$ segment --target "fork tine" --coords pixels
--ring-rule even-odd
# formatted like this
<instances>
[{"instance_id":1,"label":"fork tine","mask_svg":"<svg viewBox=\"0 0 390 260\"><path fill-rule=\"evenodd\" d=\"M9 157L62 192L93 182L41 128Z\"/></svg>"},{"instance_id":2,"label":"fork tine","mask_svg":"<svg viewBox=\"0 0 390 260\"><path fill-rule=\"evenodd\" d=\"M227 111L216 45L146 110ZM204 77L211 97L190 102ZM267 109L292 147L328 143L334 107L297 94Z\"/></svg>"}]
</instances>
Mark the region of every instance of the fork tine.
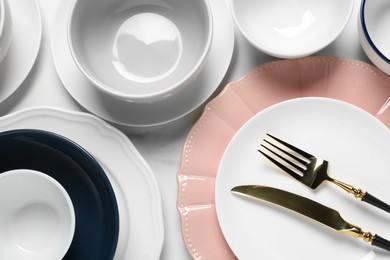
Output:
<instances>
[{"instance_id":1,"label":"fork tine","mask_svg":"<svg viewBox=\"0 0 390 260\"><path fill-rule=\"evenodd\" d=\"M302 167L292 161L287 159L287 158L280 154L279 154L275 151L262 144L261 143L261 147L262 147L275 156L281 160L295 169L301 173L302 172L306 169ZM283 150L282 152L284 152Z\"/></svg>"},{"instance_id":2,"label":"fork tine","mask_svg":"<svg viewBox=\"0 0 390 260\"><path fill-rule=\"evenodd\" d=\"M307 166L309 162L297 157L297 156L294 155L287 151L286 151L274 144L265 139L263 139L263 141L274 148L287 155L301 164ZM264 145L260 145L262 146L266 148ZM268 150L272 152L271 150L267 148Z\"/></svg>"},{"instance_id":3,"label":"fork tine","mask_svg":"<svg viewBox=\"0 0 390 260\"><path fill-rule=\"evenodd\" d=\"M276 137L268 133L266 135L280 143L297 153L309 159L310 157L314 157L314 156L304 151L303 151L296 147Z\"/></svg>"},{"instance_id":4,"label":"fork tine","mask_svg":"<svg viewBox=\"0 0 390 260\"><path fill-rule=\"evenodd\" d=\"M302 177L301 175L297 174L297 173L286 166L273 158L267 154L260 150L258 150L259 152L273 163L284 171L286 172L294 178L298 180Z\"/></svg>"}]
</instances>

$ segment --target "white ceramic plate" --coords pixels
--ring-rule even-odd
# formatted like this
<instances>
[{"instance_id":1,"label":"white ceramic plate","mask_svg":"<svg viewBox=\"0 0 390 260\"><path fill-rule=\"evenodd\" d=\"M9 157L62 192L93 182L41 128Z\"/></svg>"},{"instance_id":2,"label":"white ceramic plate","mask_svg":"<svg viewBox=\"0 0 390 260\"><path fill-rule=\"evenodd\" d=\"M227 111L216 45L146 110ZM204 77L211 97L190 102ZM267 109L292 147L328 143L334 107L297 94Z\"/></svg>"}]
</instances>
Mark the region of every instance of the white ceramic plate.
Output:
<instances>
[{"instance_id":1,"label":"white ceramic plate","mask_svg":"<svg viewBox=\"0 0 390 260\"><path fill-rule=\"evenodd\" d=\"M204 68L192 86L181 92L162 101L149 104L140 104L120 101L106 95L101 92L97 91L78 69L69 51L67 35L67 20L72 1L64 0L60 6L56 21L54 25L52 39L52 50L54 62L57 72L65 87L72 96L77 101L85 108L94 114L108 121L119 124L137 128L156 126L171 122L187 115L204 103L214 92L217 88L225 75L230 63L232 57L234 44L234 27L227 4L224 0L214 0L210 1L213 14L214 28L213 40L208 58Z\"/></svg>"},{"instance_id":2,"label":"white ceramic plate","mask_svg":"<svg viewBox=\"0 0 390 260\"><path fill-rule=\"evenodd\" d=\"M318 260L333 259L363 259L370 254L374 260L388 259L389 255L383 250L375 248L361 240L342 234L295 213L267 203L258 202L233 195L230 191L234 186L246 184L256 184L274 187L296 193L315 200L339 211L346 220L374 233L390 238L389 214L359 200L334 185L326 182L313 191L275 167L257 152L264 134L268 132L330 162L331 176L366 190L390 203L390 191L388 187L390 179L389 171L390 167L390 132L385 125L368 113L352 105L337 100L322 98L301 98L279 103L264 110L253 117L237 132L225 151L218 171L216 183L216 206L218 219L223 233L231 249L239 259L305 259L314 258Z\"/></svg>"},{"instance_id":3,"label":"white ceramic plate","mask_svg":"<svg viewBox=\"0 0 390 260\"><path fill-rule=\"evenodd\" d=\"M91 153L100 164L107 174L116 195L120 218L120 228L118 244L114 259L118 260L127 259L159 259L163 244L164 232L161 201L158 185L150 168L127 137L119 131L103 121L89 114L49 108L35 108L20 111L0 118L0 131L15 129L38 129L50 131L66 137L74 141Z\"/></svg>"},{"instance_id":4,"label":"white ceramic plate","mask_svg":"<svg viewBox=\"0 0 390 260\"><path fill-rule=\"evenodd\" d=\"M23 82L31 70L34 64L38 54L41 42L42 26L40 13L38 3L34 0L10 0L8 1L10 8L13 22L11 46L10 47L7 55L0 64L0 102L2 102L14 93Z\"/></svg>"}]
</instances>

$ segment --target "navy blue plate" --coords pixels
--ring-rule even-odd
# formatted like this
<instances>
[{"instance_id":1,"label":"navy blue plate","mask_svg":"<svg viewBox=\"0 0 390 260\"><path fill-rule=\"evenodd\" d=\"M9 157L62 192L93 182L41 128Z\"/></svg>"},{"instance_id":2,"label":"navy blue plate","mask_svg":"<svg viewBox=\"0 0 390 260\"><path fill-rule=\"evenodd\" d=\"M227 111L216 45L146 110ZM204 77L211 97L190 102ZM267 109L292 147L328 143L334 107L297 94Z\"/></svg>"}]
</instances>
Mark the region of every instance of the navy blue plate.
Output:
<instances>
[{"instance_id":1,"label":"navy blue plate","mask_svg":"<svg viewBox=\"0 0 390 260\"><path fill-rule=\"evenodd\" d=\"M54 178L66 189L73 203L76 219L76 224L74 238L68 251L63 260L107 260L113 258L117 244L119 229L119 217L117 205L114 193L110 183L104 171L93 157L81 147L72 141L55 133L38 130L22 129L24 130L14 130L0 133L0 173L15 169L30 169L42 172Z\"/></svg>"}]
</instances>

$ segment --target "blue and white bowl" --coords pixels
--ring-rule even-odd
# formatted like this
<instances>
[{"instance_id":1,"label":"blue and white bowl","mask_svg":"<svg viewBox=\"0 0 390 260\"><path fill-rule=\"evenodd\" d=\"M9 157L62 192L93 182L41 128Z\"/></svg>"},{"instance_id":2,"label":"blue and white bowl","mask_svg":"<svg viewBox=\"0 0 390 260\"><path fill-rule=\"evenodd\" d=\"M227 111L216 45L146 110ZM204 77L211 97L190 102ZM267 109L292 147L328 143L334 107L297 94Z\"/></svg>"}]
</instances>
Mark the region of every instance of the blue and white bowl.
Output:
<instances>
[{"instance_id":1,"label":"blue and white bowl","mask_svg":"<svg viewBox=\"0 0 390 260\"><path fill-rule=\"evenodd\" d=\"M390 36L389 32L390 18L390 1L386 0L362 0L359 16L358 27L360 41L363 49L372 63L386 74L390 75Z\"/></svg>"}]
</instances>

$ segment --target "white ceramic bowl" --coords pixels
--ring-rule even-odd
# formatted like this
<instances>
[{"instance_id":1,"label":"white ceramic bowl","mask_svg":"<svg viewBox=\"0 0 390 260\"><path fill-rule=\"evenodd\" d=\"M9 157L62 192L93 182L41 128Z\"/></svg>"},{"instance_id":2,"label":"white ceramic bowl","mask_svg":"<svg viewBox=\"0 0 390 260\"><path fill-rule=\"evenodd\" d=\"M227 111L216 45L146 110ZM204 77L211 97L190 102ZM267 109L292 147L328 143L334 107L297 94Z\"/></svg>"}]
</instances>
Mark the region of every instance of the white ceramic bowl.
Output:
<instances>
[{"instance_id":1,"label":"white ceramic bowl","mask_svg":"<svg viewBox=\"0 0 390 260\"><path fill-rule=\"evenodd\" d=\"M8 2L8 0L0 0L0 62L2 61L8 52L9 47L10 47L12 35L12 17Z\"/></svg>"},{"instance_id":2,"label":"white ceramic bowl","mask_svg":"<svg viewBox=\"0 0 390 260\"><path fill-rule=\"evenodd\" d=\"M3 30L4 26L5 15L4 17L4 0L0 0L0 37Z\"/></svg>"},{"instance_id":3,"label":"white ceramic bowl","mask_svg":"<svg viewBox=\"0 0 390 260\"><path fill-rule=\"evenodd\" d=\"M75 62L83 74L100 90L118 99L133 102L148 103L161 100L179 91L192 83L202 68L210 48L212 37L212 16L208 0L110 0L75 0L70 13L68 28L69 47Z\"/></svg>"},{"instance_id":4,"label":"white ceramic bowl","mask_svg":"<svg viewBox=\"0 0 390 260\"><path fill-rule=\"evenodd\" d=\"M66 253L70 245L73 238L75 227L75 215L72 202L64 188L55 180L49 176L40 172L29 170L19 169L6 172L0 174L0 207L1 211L0 218L0 259L37 260L60 260Z\"/></svg>"},{"instance_id":5,"label":"white ceramic bowl","mask_svg":"<svg viewBox=\"0 0 390 260\"><path fill-rule=\"evenodd\" d=\"M387 74L390 75L390 37L389 33L390 19L390 1L386 0L362 0L359 16L358 27L360 41L363 49L374 65Z\"/></svg>"},{"instance_id":6,"label":"white ceramic bowl","mask_svg":"<svg viewBox=\"0 0 390 260\"><path fill-rule=\"evenodd\" d=\"M297 0L293 1L287 0L230 0L230 8L236 24L238 28L246 39L255 47L261 51L269 55L281 58L296 58L310 55L320 50L330 44L342 31L350 18L353 8L354 0Z\"/></svg>"}]
</instances>

